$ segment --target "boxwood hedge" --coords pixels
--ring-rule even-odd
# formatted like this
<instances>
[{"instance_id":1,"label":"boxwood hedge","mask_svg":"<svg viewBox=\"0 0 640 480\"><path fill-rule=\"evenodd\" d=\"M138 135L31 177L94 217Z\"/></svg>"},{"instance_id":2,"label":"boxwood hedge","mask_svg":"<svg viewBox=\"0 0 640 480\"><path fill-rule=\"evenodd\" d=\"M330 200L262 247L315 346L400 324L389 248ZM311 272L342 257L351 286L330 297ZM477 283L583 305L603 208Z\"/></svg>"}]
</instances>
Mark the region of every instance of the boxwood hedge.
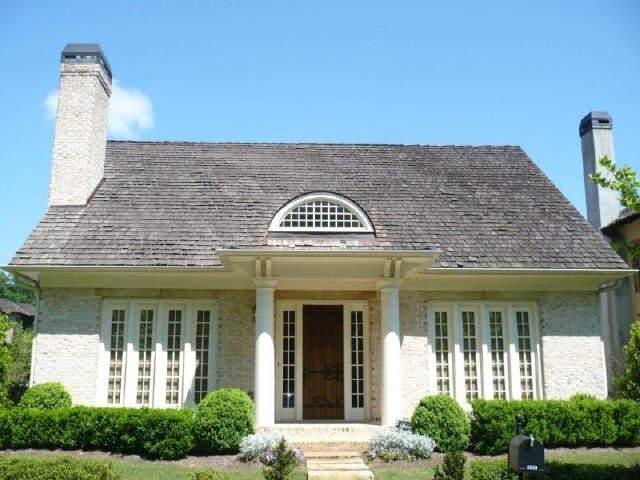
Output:
<instances>
[{"instance_id":1,"label":"boxwood hedge","mask_svg":"<svg viewBox=\"0 0 640 480\"><path fill-rule=\"evenodd\" d=\"M111 462L93 460L69 458L70 457L44 458L22 457L1 457L0 462L0 480L116 480L121 477Z\"/></svg>"}]
</instances>

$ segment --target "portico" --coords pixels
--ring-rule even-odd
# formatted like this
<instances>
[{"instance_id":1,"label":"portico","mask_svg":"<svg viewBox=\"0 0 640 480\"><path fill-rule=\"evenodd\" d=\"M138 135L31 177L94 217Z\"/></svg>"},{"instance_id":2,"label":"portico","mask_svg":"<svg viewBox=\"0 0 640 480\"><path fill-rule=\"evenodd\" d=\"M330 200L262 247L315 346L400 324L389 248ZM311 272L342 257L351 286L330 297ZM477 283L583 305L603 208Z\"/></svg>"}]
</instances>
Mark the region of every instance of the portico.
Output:
<instances>
[{"instance_id":1,"label":"portico","mask_svg":"<svg viewBox=\"0 0 640 480\"><path fill-rule=\"evenodd\" d=\"M258 427L269 427L278 422L314 420L338 420L360 422L371 420L371 374L370 358L372 347L381 350L381 363L380 380L372 383L380 386L380 417L382 425L393 425L401 416L402 408L399 292L404 277L426 267L437 257L438 251L412 251L405 257L402 252L375 250L345 251L328 249L244 251L235 249L218 252L225 266L237 272L242 271L254 279L256 294L254 395L256 404L256 422ZM327 300L313 297L290 300L276 300L276 291L326 292L352 291L370 292L379 312L378 338L371 337L369 302L352 300L346 297Z\"/></svg>"}]
</instances>

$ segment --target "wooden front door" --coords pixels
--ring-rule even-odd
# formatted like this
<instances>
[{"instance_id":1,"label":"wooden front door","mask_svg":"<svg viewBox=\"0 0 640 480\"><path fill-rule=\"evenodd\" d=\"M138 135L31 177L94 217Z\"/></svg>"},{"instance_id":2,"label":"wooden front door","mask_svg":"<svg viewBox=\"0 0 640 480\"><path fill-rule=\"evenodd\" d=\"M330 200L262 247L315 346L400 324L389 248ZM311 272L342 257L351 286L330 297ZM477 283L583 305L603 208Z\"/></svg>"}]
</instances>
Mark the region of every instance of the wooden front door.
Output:
<instances>
[{"instance_id":1,"label":"wooden front door","mask_svg":"<svg viewBox=\"0 0 640 480\"><path fill-rule=\"evenodd\" d=\"M303 419L344 419L344 382L343 359L343 306L329 306L305 305L303 309L303 370L304 374L303 383Z\"/></svg>"}]
</instances>

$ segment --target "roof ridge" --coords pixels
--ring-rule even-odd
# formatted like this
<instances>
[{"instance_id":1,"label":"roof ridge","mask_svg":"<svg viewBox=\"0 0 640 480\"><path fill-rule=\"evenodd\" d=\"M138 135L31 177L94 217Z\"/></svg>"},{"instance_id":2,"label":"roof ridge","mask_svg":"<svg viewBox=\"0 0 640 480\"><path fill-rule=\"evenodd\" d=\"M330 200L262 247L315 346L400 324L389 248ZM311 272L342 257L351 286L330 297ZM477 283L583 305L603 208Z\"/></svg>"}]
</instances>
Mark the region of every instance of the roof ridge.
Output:
<instances>
[{"instance_id":1,"label":"roof ridge","mask_svg":"<svg viewBox=\"0 0 640 480\"><path fill-rule=\"evenodd\" d=\"M109 139L108 144L142 144L165 145L206 145L237 146L285 146L334 147L338 146L343 147L393 147L416 148L473 148L512 149L522 149L521 145L501 144L503 145L480 144L413 144L391 143L373 143L321 142L245 142L223 141L218 142L212 141L164 140L123 140Z\"/></svg>"}]
</instances>

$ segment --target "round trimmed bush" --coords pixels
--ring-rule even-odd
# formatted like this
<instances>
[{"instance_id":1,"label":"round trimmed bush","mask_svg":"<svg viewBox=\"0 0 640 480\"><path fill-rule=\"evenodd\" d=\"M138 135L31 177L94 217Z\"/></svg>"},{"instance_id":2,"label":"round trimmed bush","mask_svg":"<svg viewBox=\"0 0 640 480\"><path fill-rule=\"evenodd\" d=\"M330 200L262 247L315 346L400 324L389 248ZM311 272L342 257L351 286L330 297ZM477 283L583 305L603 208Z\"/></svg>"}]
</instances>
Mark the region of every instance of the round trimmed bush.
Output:
<instances>
[{"instance_id":1,"label":"round trimmed bush","mask_svg":"<svg viewBox=\"0 0 640 480\"><path fill-rule=\"evenodd\" d=\"M443 452L451 452L466 449L469 443L470 435L470 421L467 415L457 402L447 395L437 395L423 398L415 409L411 422L414 433L430 436L436 443L436 448Z\"/></svg>"},{"instance_id":2,"label":"round trimmed bush","mask_svg":"<svg viewBox=\"0 0 640 480\"><path fill-rule=\"evenodd\" d=\"M194 418L194 437L199 451L203 453L234 453L238 451L242 439L253 432L254 410L253 403L247 393L239 389L233 388L225 388L210 393L201 401Z\"/></svg>"},{"instance_id":3,"label":"round trimmed bush","mask_svg":"<svg viewBox=\"0 0 640 480\"><path fill-rule=\"evenodd\" d=\"M57 382L48 382L35 385L27 390L19 402L19 406L27 408L38 408L49 409L70 407L73 403L70 395L61 383Z\"/></svg>"}]
</instances>

